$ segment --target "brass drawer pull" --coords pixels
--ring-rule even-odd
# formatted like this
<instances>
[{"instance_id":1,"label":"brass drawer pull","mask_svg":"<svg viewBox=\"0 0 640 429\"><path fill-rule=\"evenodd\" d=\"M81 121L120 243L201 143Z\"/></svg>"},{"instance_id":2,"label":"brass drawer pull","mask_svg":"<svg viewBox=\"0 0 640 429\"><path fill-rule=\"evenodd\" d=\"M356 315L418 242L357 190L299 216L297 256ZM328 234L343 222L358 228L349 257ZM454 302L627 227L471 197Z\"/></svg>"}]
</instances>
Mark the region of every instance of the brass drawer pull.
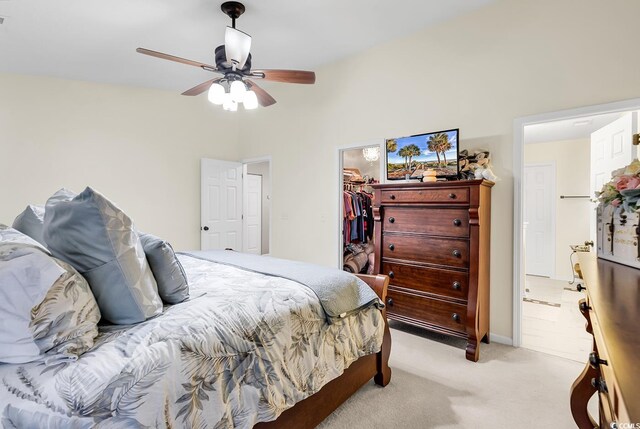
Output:
<instances>
[{"instance_id":1,"label":"brass drawer pull","mask_svg":"<svg viewBox=\"0 0 640 429\"><path fill-rule=\"evenodd\" d=\"M395 276L395 273L392 271L391 270L388 274L388 275L392 280Z\"/></svg>"},{"instance_id":2,"label":"brass drawer pull","mask_svg":"<svg viewBox=\"0 0 640 429\"><path fill-rule=\"evenodd\" d=\"M461 226L462 222L460 219L454 219L453 221L453 225L458 227Z\"/></svg>"},{"instance_id":3,"label":"brass drawer pull","mask_svg":"<svg viewBox=\"0 0 640 429\"><path fill-rule=\"evenodd\" d=\"M461 257L461 253L460 251L456 249L457 250L453 250L452 254L453 256L458 258Z\"/></svg>"},{"instance_id":4,"label":"brass drawer pull","mask_svg":"<svg viewBox=\"0 0 640 429\"><path fill-rule=\"evenodd\" d=\"M455 290L459 290L461 289L461 285L460 282L456 281L454 281L452 285L453 289Z\"/></svg>"},{"instance_id":5,"label":"brass drawer pull","mask_svg":"<svg viewBox=\"0 0 640 429\"><path fill-rule=\"evenodd\" d=\"M452 315L452 319L456 322L460 322L460 315L457 313L453 313Z\"/></svg>"},{"instance_id":6,"label":"brass drawer pull","mask_svg":"<svg viewBox=\"0 0 640 429\"><path fill-rule=\"evenodd\" d=\"M390 223L394 223L395 222L395 218L394 217L390 217L389 220Z\"/></svg>"},{"instance_id":7,"label":"brass drawer pull","mask_svg":"<svg viewBox=\"0 0 640 429\"><path fill-rule=\"evenodd\" d=\"M395 249L395 248L394 244L391 244L387 247L392 251Z\"/></svg>"}]
</instances>

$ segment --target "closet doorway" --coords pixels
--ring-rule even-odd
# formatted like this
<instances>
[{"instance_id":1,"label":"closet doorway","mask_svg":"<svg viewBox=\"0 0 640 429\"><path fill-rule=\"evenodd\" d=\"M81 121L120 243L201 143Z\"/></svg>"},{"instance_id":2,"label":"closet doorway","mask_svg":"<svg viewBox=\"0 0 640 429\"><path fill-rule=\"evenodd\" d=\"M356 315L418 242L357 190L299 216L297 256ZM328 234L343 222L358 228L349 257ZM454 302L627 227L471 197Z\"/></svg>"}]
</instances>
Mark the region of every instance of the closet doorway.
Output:
<instances>
[{"instance_id":1,"label":"closet doorway","mask_svg":"<svg viewBox=\"0 0 640 429\"><path fill-rule=\"evenodd\" d=\"M373 218L373 191L372 184L381 183L383 177L385 162L384 140L379 140L338 149L339 167L339 229L338 267L351 273L373 273L375 269L373 263L374 259L373 232L374 225Z\"/></svg>"}]
</instances>

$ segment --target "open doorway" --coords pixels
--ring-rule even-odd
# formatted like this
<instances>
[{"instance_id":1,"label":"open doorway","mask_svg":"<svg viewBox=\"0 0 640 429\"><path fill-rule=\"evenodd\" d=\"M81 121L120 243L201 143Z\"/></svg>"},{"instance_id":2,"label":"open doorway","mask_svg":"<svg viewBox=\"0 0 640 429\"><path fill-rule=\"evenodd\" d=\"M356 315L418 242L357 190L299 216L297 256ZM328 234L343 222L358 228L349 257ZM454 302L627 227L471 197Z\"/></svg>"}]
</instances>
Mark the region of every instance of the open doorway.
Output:
<instances>
[{"instance_id":1,"label":"open doorway","mask_svg":"<svg viewBox=\"0 0 640 429\"><path fill-rule=\"evenodd\" d=\"M374 227L373 216L373 189L370 185L381 182L385 155L383 148L383 142L372 142L372 143L353 146L339 149L339 181L341 189L339 193L339 222L340 226L339 249L339 268L352 273L374 273L374 256L373 231Z\"/></svg>"},{"instance_id":2,"label":"open doorway","mask_svg":"<svg viewBox=\"0 0 640 429\"><path fill-rule=\"evenodd\" d=\"M584 362L591 350L592 338L584 330L584 319L578 309L577 301L585 296L575 287L580 283L574 279L572 245L583 245L592 251L596 235L595 212L596 204L595 195L610 178L613 170L626 166L637 156L637 148L631 144L633 135L638 132L637 110L640 105L628 102L548 115L548 120L536 117L522 119L516 128L517 140L522 141L520 165L516 165L516 198L514 212L516 225L514 271L516 287L514 296L514 344L561 357Z\"/></svg>"},{"instance_id":3,"label":"open doorway","mask_svg":"<svg viewBox=\"0 0 640 429\"><path fill-rule=\"evenodd\" d=\"M243 248L243 252L265 255L270 254L271 184L271 163L269 158L244 161L243 168Z\"/></svg>"}]
</instances>

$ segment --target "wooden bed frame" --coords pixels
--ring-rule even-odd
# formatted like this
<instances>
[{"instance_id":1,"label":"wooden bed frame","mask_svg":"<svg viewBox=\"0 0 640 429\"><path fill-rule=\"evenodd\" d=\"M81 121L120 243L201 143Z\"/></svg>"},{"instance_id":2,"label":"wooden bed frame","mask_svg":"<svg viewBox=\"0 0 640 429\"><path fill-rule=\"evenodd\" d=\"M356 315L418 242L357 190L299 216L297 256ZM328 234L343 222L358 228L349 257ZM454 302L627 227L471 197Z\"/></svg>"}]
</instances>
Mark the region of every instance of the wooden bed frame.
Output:
<instances>
[{"instance_id":1,"label":"wooden bed frame","mask_svg":"<svg viewBox=\"0 0 640 429\"><path fill-rule=\"evenodd\" d=\"M388 363L391 347L391 338L386 315L386 309L381 309L385 323L383 342L380 352L362 357L350 365L342 375L323 386L321 390L282 413L275 421L263 422L256 424L253 429L270 429L285 428L308 429L314 428L365 384L373 378L376 384L383 387L389 383L391 378L391 370ZM373 289L384 303L386 299L389 277L385 275L357 275Z\"/></svg>"}]
</instances>

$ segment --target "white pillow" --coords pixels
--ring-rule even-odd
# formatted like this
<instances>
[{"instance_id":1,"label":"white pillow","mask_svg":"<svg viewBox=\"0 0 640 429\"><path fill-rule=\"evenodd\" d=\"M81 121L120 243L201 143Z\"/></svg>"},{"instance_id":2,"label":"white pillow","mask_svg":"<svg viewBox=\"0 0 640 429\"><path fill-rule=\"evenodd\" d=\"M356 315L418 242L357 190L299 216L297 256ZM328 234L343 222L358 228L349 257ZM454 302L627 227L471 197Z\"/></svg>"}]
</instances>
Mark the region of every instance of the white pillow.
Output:
<instances>
[{"instance_id":1,"label":"white pillow","mask_svg":"<svg viewBox=\"0 0 640 429\"><path fill-rule=\"evenodd\" d=\"M36 360L44 355L74 359L92 347L94 338L98 335L97 324L101 316L95 300L86 281L70 266L49 256L39 245L20 243L16 242L17 231L0 226L0 362L11 363L23 363ZM1 240L7 237L11 240Z\"/></svg>"}]
</instances>

